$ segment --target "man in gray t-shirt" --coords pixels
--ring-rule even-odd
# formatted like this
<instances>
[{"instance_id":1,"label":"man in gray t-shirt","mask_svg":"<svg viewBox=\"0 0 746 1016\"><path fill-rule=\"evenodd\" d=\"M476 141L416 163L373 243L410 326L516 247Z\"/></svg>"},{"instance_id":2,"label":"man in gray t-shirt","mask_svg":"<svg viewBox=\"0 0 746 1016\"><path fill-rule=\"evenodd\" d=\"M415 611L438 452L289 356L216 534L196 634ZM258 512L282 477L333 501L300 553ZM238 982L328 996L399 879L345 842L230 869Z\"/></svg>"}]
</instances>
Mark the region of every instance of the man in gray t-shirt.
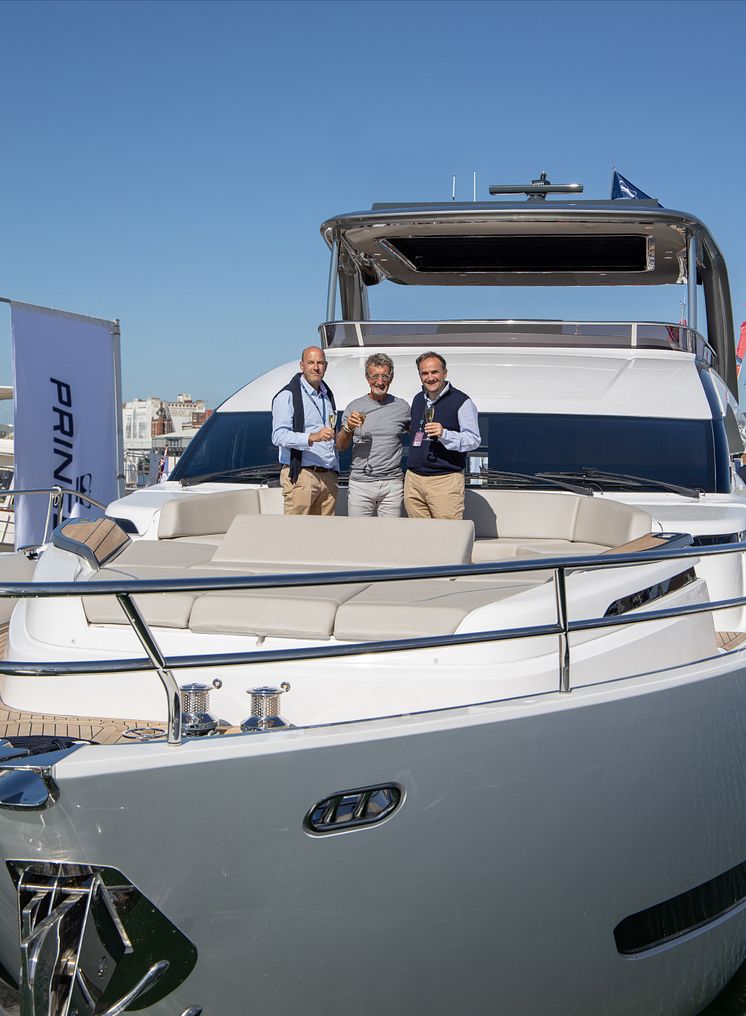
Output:
<instances>
[{"instance_id":1,"label":"man in gray t-shirt","mask_svg":"<svg viewBox=\"0 0 746 1016\"><path fill-rule=\"evenodd\" d=\"M346 451L352 443L352 458L348 496L348 515L353 516L400 516L403 497L403 475L401 470L402 448L402 437L410 428L410 407L405 401L388 393L395 369L392 361L386 354L373 354L367 358L365 366L366 379L370 388L370 393L351 401L344 411L341 428L336 439L337 451Z\"/></svg>"}]
</instances>

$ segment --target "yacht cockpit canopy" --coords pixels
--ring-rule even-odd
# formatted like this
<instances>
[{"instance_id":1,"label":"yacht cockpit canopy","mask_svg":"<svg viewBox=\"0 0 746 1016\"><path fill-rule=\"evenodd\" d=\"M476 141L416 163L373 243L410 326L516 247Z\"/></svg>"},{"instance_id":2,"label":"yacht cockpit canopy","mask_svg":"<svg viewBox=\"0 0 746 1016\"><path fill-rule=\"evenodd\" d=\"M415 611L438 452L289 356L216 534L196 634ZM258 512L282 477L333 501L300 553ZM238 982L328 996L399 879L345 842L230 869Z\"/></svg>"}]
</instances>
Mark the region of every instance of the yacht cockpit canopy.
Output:
<instances>
[{"instance_id":1,"label":"yacht cockpit canopy","mask_svg":"<svg viewBox=\"0 0 746 1016\"><path fill-rule=\"evenodd\" d=\"M370 211L335 216L321 225L321 232L332 251L327 321L332 321L338 288L343 321L369 321L367 288L385 281L408 286L655 286L689 282L690 299L697 284L703 286L708 340L716 351L719 371L734 392L736 388L735 357L729 285L724 260L707 227L692 214L662 208L656 200L587 201L574 199L535 202L503 201L432 204L375 204Z\"/></svg>"}]
</instances>

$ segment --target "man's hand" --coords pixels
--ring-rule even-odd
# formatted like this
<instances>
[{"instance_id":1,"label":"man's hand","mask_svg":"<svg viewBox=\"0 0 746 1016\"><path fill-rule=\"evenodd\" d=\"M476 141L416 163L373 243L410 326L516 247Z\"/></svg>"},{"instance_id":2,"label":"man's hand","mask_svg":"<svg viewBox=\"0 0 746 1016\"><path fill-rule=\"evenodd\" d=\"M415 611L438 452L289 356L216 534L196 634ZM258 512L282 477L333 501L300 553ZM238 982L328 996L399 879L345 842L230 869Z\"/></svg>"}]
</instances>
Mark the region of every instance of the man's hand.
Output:
<instances>
[{"instance_id":1,"label":"man's hand","mask_svg":"<svg viewBox=\"0 0 746 1016\"><path fill-rule=\"evenodd\" d=\"M435 422L434 421L425 424L424 429L426 436L430 439L437 439L441 438L444 431L444 428L441 423Z\"/></svg>"},{"instance_id":2,"label":"man's hand","mask_svg":"<svg viewBox=\"0 0 746 1016\"><path fill-rule=\"evenodd\" d=\"M346 422L346 426L349 430L353 430L362 425L364 419L360 413L356 411L351 411Z\"/></svg>"},{"instance_id":3,"label":"man's hand","mask_svg":"<svg viewBox=\"0 0 746 1016\"><path fill-rule=\"evenodd\" d=\"M308 435L308 444L312 445L318 442L334 440L335 434L334 430L329 427L325 427L317 431Z\"/></svg>"}]
</instances>

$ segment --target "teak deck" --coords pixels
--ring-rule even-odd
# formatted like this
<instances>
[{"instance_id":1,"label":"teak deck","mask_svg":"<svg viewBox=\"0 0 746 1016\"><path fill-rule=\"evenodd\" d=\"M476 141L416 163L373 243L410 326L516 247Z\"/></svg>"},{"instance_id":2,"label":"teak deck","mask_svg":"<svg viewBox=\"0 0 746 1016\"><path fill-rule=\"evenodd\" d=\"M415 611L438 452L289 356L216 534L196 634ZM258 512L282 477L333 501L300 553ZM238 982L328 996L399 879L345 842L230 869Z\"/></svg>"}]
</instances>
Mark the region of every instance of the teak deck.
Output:
<instances>
[{"instance_id":1,"label":"teak deck","mask_svg":"<svg viewBox=\"0 0 746 1016\"><path fill-rule=\"evenodd\" d=\"M100 717L45 714L15 710L7 707L0 701L0 737L39 735L53 735L91 740L101 744L114 744L122 741L132 743L131 739L124 737L125 732L132 728L155 727L165 729L165 722L137 719L126 720ZM0 626L0 658L6 658L8 624Z\"/></svg>"}]
</instances>

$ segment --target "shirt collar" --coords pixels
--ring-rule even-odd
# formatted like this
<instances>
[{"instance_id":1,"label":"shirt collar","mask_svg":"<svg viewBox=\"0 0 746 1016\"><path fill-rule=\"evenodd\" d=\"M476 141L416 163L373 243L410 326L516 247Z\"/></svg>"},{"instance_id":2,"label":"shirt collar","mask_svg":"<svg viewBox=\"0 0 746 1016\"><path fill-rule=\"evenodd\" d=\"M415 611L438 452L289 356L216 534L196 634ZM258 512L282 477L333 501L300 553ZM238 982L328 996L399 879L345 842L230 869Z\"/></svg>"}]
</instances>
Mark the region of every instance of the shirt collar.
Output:
<instances>
[{"instance_id":1,"label":"shirt collar","mask_svg":"<svg viewBox=\"0 0 746 1016\"><path fill-rule=\"evenodd\" d=\"M321 383L318 392L310 385L301 373L300 380L301 386L311 398L316 397L323 396L326 390L323 380Z\"/></svg>"},{"instance_id":2,"label":"shirt collar","mask_svg":"<svg viewBox=\"0 0 746 1016\"><path fill-rule=\"evenodd\" d=\"M446 383L444 387L434 400L430 400L429 396L423 389L423 392L426 402L436 402L442 397L447 394L450 389L450 382L446 381Z\"/></svg>"}]
</instances>

